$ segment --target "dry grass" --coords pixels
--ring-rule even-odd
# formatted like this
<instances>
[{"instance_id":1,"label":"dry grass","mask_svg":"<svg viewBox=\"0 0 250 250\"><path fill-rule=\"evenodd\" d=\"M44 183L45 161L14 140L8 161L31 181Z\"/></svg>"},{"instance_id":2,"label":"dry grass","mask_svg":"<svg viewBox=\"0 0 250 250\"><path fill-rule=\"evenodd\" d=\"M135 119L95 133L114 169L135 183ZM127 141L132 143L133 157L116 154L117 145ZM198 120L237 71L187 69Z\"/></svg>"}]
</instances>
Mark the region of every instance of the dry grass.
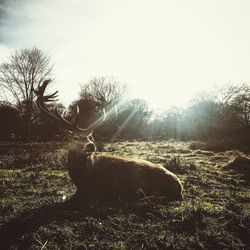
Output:
<instances>
[{"instance_id":1,"label":"dry grass","mask_svg":"<svg viewBox=\"0 0 250 250\"><path fill-rule=\"evenodd\" d=\"M193 141L189 143L189 148L195 150L195 149L204 150L210 151L221 152L229 150L236 149L242 147L240 142L235 140L235 139L227 137L224 137L226 138L214 140L216 139L214 139L207 142L197 141ZM243 147L243 148L240 149L244 150L249 151L249 148L248 148Z\"/></svg>"},{"instance_id":2,"label":"dry grass","mask_svg":"<svg viewBox=\"0 0 250 250\"><path fill-rule=\"evenodd\" d=\"M224 166L225 169L229 169L237 172L243 174L243 175L247 180L249 183L250 179L250 158L248 157L244 154L238 151L233 151L231 154L231 156L229 162L226 164Z\"/></svg>"},{"instance_id":3,"label":"dry grass","mask_svg":"<svg viewBox=\"0 0 250 250\"><path fill-rule=\"evenodd\" d=\"M162 203L161 197L141 197L136 201L129 203L121 200L112 202L97 202L87 205L81 204L74 198L75 188L71 182L65 169L65 156L68 145L53 144L5 145L0 149L0 194L1 198L0 209L0 249L150 249L249 249L250 204L249 182L237 171L230 170L230 163L238 167L245 165L237 163L250 159L248 155L232 157L232 152L213 152L202 149L190 149L189 143L172 141L132 141L118 142L105 145L102 153L149 160L161 164L178 175L184 186L184 200L180 202ZM227 164L229 168L222 167Z\"/></svg>"}]
</instances>

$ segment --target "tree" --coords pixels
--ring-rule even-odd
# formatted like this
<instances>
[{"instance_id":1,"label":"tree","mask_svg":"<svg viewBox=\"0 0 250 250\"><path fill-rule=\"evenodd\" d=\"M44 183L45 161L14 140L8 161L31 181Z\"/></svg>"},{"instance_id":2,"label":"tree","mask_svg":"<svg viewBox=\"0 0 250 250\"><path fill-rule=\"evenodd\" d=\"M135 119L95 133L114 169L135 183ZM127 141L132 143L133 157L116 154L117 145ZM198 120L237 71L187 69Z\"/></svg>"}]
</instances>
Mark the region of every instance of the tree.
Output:
<instances>
[{"instance_id":1,"label":"tree","mask_svg":"<svg viewBox=\"0 0 250 250\"><path fill-rule=\"evenodd\" d=\"M66 134L67 134L65 130L58 122L47 115L43 113L36 107L33 112L34 112L34 116L33 125L31 128L31 132L33 140L34 139L45 140L49 140L60 139L64 138ZM60 103L51 103L47 105L50 110L56 110L62 115L64 109L66 108Z\"/></svg>"},{"instance_id":2,"label":"tree","mask_svg":"<svg viewBox=\"0 0 250 250\"><path fill-rule=\"evenodd\" d=\"M234 109L238 116L239 124L242 127L248 127L249 129L250 123L250 86L246 84L243 84L237 87L236 93L232 102L231 105Z\"/></svg>"},{"instance_id":3,"label":"tree","mask_svg":"<svg viewBox=\"0 0 250 250\"><path fill-rule=\"evenodd\" d=\"M155 115L154 119L150 122L150 130L149 135L155 137L163 138L167 138L184 139L185 138L184 134L183 121L184 112L182 108L175 107L173 106L159 115Z\"/></svg>"},{"instance_id":4,"label":"tree","mask_svg":"<svg viewBox=\"0 0 250 250\"><path fill-rule=\"evenodd\" d=\"M15 100L17 105L20 105L22 102L26 102L28 104L33 103L35 95L33 91L38 85L43 82L46 78L50 78L52 73L53 68L50 64L50 57L46 55L40 50L36 48L31 49L25 49L18 51L11 55L8 62L0 64L0 85L2 89L6 92L5 95L7 96L11 95Z\"/></svg>"},{"instance_id":5,"label":"tree","mask_svg":"<svg viewBox=\"0 0 250 250\"><path fill-rule=\"evenodd\" d=\"M53 68L50 64L50 57L46 55L40 50L36 48L30 49L24 49L16 52L10 56L9 61L1 64L0 67L0 88L4 91L4 95L8 98L10 98L15 101L15 104L23 111L22 115L23 119L26 124L25 128L27 129L26 134L28 137L29 129L31 124L33 107L35 95L34 93L34 89L47 78L51 78Z\"/></svg>"},{"instance_id":6,"label":"tree","mask_svg":"<svg viewBox=\"0 0 250 250\"><path fill-rule=\"evenodd\" d=\"M95 131L101 136L110 138L117 130L119 126L117 120L120 105L122 100L126 93L126 85L122 84L113 78L111 77L95 77L85 84L81 86L80 96L79 100L72 105L73 108L77 104L80 108L80 124L85 124L85 126L95 122L99 119L102 119L103 113L104 111L107 115L106 119ZM75 108L72 109L75 110Z\"/></svg>"},{"instance_id":7,"label":"tree","mask_svg":"<svg viewBox=\"0 0 250 250\"><path fill-rule=\"evenodd\" d=\"M118 116L117 122L119 127L117 128L119 128L114 137L133 138L137 138L148 137L147 130L149 121L152 115L152 111L150 110L146 101L139 99L134 99L124 102L123 104L120 108L121 110Z\"/></svg>"},{"instance_id":8,"label":"tree","mask_svg":"<svg viewBox=\"0 0 250 250\"><path fill-rule=\"evenodd\" d=\"M91 125L96 119L98 115L96 106L95 105L92 101L82 99L78 99L80 100L75 101L69 106L68 111L66 115L66 119L69 120L74 120L74 119L77 115L77 107L79 107L79 118L78 123L80 127L85 128Z\"/></svg>"},{"instance_id":9,"label":"tree","mask_svg":"<svg viewBox=\"0 0 250 250\"><path fill-rule=\"evenodd\" d=\"M126 85L121 85L118 81L111 77L95 77L86 84L81 86L80 96L80 100L81 99L93 102L98 109L100 110L107 109L114 106L114 105L118 103L125 94L126 92Z\"/></svg>"}]
</instances>

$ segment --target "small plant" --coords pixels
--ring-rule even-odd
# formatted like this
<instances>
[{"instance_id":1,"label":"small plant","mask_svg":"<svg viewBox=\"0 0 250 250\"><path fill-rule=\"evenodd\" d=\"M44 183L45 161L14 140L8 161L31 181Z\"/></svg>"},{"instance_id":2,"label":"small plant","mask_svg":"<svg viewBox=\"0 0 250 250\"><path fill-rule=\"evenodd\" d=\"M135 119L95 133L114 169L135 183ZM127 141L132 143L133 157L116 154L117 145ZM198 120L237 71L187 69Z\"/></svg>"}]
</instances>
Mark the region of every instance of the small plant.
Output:
<instances>
[{"instance_id":1,"label":"small plant","mask_svg":"<svg viewBox=\"0 0 250 250\"><path fill-rule=\"evenodd\" d=\"M196 168L196 166L192 163L181 163L181 161L179 157L173 156L169 159L166 159L165 165L165 169L166 168L171 171L175 173L179 173L183 174L188 172L190 170L195 170Z\"/></svg>"}]
</instances>

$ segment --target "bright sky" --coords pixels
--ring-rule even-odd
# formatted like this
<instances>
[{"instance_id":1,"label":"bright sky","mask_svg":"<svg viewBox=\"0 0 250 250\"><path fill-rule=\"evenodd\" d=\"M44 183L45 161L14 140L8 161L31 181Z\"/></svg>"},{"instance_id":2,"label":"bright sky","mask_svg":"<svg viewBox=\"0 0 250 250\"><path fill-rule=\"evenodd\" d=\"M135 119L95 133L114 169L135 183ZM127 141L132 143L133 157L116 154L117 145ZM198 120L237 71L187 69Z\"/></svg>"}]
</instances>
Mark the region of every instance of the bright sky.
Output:
<instances>
[{"instance_id":1,"label":"bright sky","mask_svg":"<svg viewBox=\"0 0 250 250\"><path fill-rule=\"evenodd\" d=\"M15 0L0 0L1 6L0 21L0 64L12 49L26 48L35 46L50 54L55 67L55 84L54 88L60 91L60 100L67 105L78 97L79 85L86 82L95 76L115 76L120 82L128 84L131 96L146 99L153 108L164 108L173 105L185 104L197 91L210 89L214 84L219 85L229 83L239 84L250 81L250 0L119 0Z\"/></svg>"}]
</instances>

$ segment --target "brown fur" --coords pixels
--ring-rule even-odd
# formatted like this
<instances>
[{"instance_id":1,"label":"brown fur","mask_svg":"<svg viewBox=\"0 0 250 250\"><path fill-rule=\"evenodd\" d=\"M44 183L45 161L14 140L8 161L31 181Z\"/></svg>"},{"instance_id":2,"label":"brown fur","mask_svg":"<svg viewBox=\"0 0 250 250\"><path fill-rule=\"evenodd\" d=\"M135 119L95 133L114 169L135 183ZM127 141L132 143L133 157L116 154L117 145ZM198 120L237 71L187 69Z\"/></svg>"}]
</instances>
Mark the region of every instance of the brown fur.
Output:
<instances>
[{"instance_id":1,"label":"brown fur","mask_svg":"<svg viewBox=\"0 0 250 250\"><path fill-rule=\"evenodd\" d=\"M110 200L119 198L132 199L136 199L138 190L142 190L148 196L154 195L166 197L169 200L181 200L182 196L183 188L179 180L176 175L162 167L161 165L141 160L134 160L113 156L90 154L84 154L82 151L73 150L69 152L68 159L68 170L72 180L78 189L78 193L85 199L96 200Z\"/></svg>"}]
</instances>

